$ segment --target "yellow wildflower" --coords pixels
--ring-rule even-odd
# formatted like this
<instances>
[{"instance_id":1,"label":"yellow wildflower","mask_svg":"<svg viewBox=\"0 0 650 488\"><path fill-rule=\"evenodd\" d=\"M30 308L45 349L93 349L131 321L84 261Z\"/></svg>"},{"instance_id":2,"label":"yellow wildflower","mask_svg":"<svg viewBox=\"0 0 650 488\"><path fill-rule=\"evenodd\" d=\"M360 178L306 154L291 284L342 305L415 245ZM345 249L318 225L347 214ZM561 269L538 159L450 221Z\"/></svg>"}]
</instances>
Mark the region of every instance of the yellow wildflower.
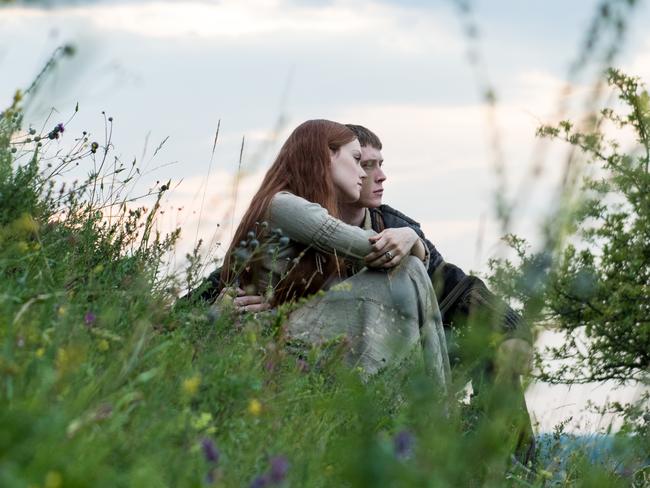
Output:
<instances>
[{"instance_id":1,"label":"yellow wildflower","mask_svg":"<svg viewBox=\"0 0 650 488\"><path fill-rule=\"evenodd\" d=\"M76 369L85 358L85 351L80 347L73 345L59 348L56 355L55 364L59 374L62 376Z\"/></svg>"},{"instance_id":2,"label":"yellow wildflower","mask_svg":"<svg viewBox=\"0 0 650 488\"><path fill-rule=\"evenodd\" d=\"M41 348L38 348L35 353L36 357L40 358L44 356L45 350L42 346Z\"/></svg>"},{"instance_id":3,"label":"yellow wildflower","mask_svg":"<svg viewBox=\"0 0 650 488\"><path fill-rule=\"evenodd\" d=\"M261 414L262 410L262 406L261 402L257 399L254 398L250 400L248 407L248 411L251 415L255 416L259 416Z\"/></svg>"},{"instance_id":4,"label":"yellow wildflower","mask_svg":"<svg viewBox=\"0 0 650 488\"><path fill-rule=\"evenodd\" d=\"M34 234L38 231L39 225L30 214L23 213L19 218L12 223L12 226L17 233L24 235L29 235Z\"/></svg>"},{"instance_id":5,"label":"yellow wildflower","mask_svg":"<svg viewBox=\"0 0 650 488\"><path fill-rule=\"evenodd\" d=\"M102 339L98 344L98 348L101 352L105 352L106 351L110 348L110 344L109 343L106 339Z\"/></svg>"},{"instance_id":6,"label":"yellow wildflower","mask_svg":"<svg viewBox=\"0 0 650 488\"><path fill-rule=\"evenodd\" d=\"M192 426L197 430L202 430L209 426L213 419L211 413L207 412L202 412L199 416L194 418L192 422Z\"/></svg>"},{"instance_id":7,"label":"yellow wildflower","mask_svg":"<svg viewBox=\"0 0 650 488\"><path fill-rule=\"evenodd\" d=\"M57 314L61 317L65 316L67 311L66 307L62 305L60 306L59 306L57 310Z\"/></svg>"},{"instance_id":8,"label":"yellow wildflower","mask_svg":"<svg viewBox=\"0 0 650 488\"><path fill-rule=\"evenodd\" d=\"M70 358L68 352L63 348L58 348L55 362L57 369L65 371L69 367Z\"/></svg>"},{"instance_id":9,"label":"yellow wildflower","mask_svg":"<svg viewBox=\"0 0 650 488\"><path fill-rule=\"evenodd\" d=\"M188 396L191 397L196 395L198 391L201 381L200 375L195 375L191 377L184 380L182 386L183 393Z\"/></svg>"},{"instance_id":10,"label":"yellow wildflower","mask_svg":"<svg viewBox=\"0 0 650 488\"><path fill-rule=\"evenodd\" d=\"M61 474L57 471L49 471L46 475L44 484L45 488L60 488L63 484L63 478Z\"/></svg>"}]
</instances>

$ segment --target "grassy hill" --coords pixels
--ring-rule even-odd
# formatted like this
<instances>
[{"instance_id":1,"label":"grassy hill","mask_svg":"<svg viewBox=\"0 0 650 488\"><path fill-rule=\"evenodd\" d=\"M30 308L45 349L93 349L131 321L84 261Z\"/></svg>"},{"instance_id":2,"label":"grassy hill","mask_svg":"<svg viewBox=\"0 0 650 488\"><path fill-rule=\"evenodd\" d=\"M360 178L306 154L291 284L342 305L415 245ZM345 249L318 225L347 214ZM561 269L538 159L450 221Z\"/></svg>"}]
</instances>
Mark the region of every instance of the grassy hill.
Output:
<instances>
[{"instance_id":1,"label":"grassy hill","mask_svg":"<svg viewBox=\"0 0 650 488\"><path fill-rule=\"evenodd\" d=\"M217 316L207 306L175 301L182 277L162 276L160 269L179 232L163 237L154 232L158 203L169 185L158 186L152 194L156 202L150 210L129 205L128 184L138 170L112 161L110 140L99 144L84 134L68 134L64 124L54 124L42 132L22 127L21 94L17 92L13 105L1 114L0 125L0 486L14 487L301 486L627 486L635 480L642 483L643 471L627 472L592 463L579 454L557 468L552 456L540 459L536 467L519 465L511 459L516 436L507 397L498 392L484 401L492 405L489 416L478 406L439 396L416 360L384 372L366 384L340 364L342 345L300 352L287 347L282 327L283 313L239 317L227 310ZM87 180L71 186L61 184L61 174L77 163L92 169ZM51 146L64 137L71 141L69 153L57 154ZM461 392L467 378L456 372L454 391Z\"/></svg>"}]
</instances>

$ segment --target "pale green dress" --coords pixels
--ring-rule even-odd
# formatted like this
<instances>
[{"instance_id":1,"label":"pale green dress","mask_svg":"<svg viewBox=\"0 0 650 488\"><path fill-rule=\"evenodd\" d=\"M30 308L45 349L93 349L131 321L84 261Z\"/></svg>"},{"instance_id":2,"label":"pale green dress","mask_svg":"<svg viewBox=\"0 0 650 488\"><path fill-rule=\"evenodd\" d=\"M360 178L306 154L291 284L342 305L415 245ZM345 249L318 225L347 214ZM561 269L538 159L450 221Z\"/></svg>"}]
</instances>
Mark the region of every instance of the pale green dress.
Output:
<instances>
[{"instance_id":1,"label":"pale green dress","mask_svg":"<svg viewBox=\"0 0 650 488\"><path fill-rule=\"evenodd\" d=\"M287 323L287 332L291 338L310 344L324 343L345 336L350 346L345 358L351 366L360 368L365 377L370 377L386 366L399 364L417 349L421 350L426 370L440 386L442 392L446 391L450 380L450 369L441 317L430 279L426 271L426 263L414 256L406 256L398 266L388 271L365 268L348 279L327 285L324 291L313 296L291 313ZM287 270L293 260L306 245L326 254L333 254L363 263L363 257L372 252L368 237L376 234L367 221L363 228L349 225L329 215L323 207L287 192L280 192L273 197L266 216L272 228L280 228L295 244L287 247L280 257L268 257L264 263L272 287Z\"/></svg>"}]
</instances>

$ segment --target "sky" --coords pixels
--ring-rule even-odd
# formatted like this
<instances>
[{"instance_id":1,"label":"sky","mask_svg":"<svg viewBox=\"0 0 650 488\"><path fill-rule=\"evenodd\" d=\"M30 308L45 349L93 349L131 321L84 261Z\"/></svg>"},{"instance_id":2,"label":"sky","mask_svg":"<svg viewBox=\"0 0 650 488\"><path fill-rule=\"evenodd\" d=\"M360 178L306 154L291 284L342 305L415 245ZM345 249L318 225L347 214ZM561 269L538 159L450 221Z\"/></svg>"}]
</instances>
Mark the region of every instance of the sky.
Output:
<instances>
[{"instance_id":1,"label":"sky","mask_svg":"<svg viewBox=\"0 0 650 488\"><path fill-rule=\"evenodd\" d=\"M288 133L305 119L320 118L364 125L376 132L384 143L386 181L384 201L417 220L446 260L471 271L486 272L488 259L505 252L500 240L503 231L496 216L494 203L497 192L518 200L511 230L537 244L541 220L556 197L555 191L566 160L566 147L559 143L543 145L534 135L539 124L557 120L562 89L569 83L573 90L567 114L580 117L580 104L588 92L589 76L568 80L569 66L576 59L598 2L594 0L527 2L512 0L476 0L471 15L478 29L479 75L466 56L471 41L463 32L463 18L451 2L368 0L159 1L48 1L36 6L18 2L0 9L0 104L8 105L15 90L28 86L57 46L72 42L78 54L59 63L30 105L25 120L39 128L54 107L50 125L67 120L78 102L79 111L58 143L63 149L84 129L102 143L104 130L102 111L113 117L113 154L129 164L135 158L146 170L134 193L171 178L172 190L166 195L159 227L164 232L181 225L183 234L171 267L180 268L199 237L213 245L208 255L217 257L228 244L232 230ZM603 398L602 385L561 390L542 385L528 390L543 431L582 406L586 398ZM644 4L634 12L617 66L646 79L650 77L650 35L643 29L650 17ZM494 169L493 134L498 133L506 186L502 190ZM487 109L481 92L488 81L498 100L493 113ZM242 140L244 147L234 217L230 214ZM70 178L84 176L91 168L79 168ZM220 128L215 153L211 155L217 124ZM529 174L542 157L542 164L532 180ZM547 405L551 398L564 409ZM168 137L153 159L154 149ZM557 340L548 333L543 341Z\"/></svg>"}]
</instances>

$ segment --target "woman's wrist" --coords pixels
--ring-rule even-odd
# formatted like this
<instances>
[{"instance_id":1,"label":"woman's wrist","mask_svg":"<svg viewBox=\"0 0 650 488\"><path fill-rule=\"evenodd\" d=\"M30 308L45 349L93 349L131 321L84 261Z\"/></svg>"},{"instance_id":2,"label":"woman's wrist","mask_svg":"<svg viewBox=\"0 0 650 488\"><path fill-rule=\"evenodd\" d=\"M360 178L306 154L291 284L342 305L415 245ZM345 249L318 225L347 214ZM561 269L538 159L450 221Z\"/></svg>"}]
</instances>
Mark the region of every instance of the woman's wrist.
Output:
<instances>
[{"instance_id":1,"label":"woman's wrist","mask_svg":"<svg viewBox=\"0 0 650 488\"><path fill-rule=\"evenodd\" d=\"M417 237L411 249L411 255L413 255L417 257L423 261L425 261L427 253L426 252L426 248L423 243L421 239Z\"/></svg>"}]
</instances>

